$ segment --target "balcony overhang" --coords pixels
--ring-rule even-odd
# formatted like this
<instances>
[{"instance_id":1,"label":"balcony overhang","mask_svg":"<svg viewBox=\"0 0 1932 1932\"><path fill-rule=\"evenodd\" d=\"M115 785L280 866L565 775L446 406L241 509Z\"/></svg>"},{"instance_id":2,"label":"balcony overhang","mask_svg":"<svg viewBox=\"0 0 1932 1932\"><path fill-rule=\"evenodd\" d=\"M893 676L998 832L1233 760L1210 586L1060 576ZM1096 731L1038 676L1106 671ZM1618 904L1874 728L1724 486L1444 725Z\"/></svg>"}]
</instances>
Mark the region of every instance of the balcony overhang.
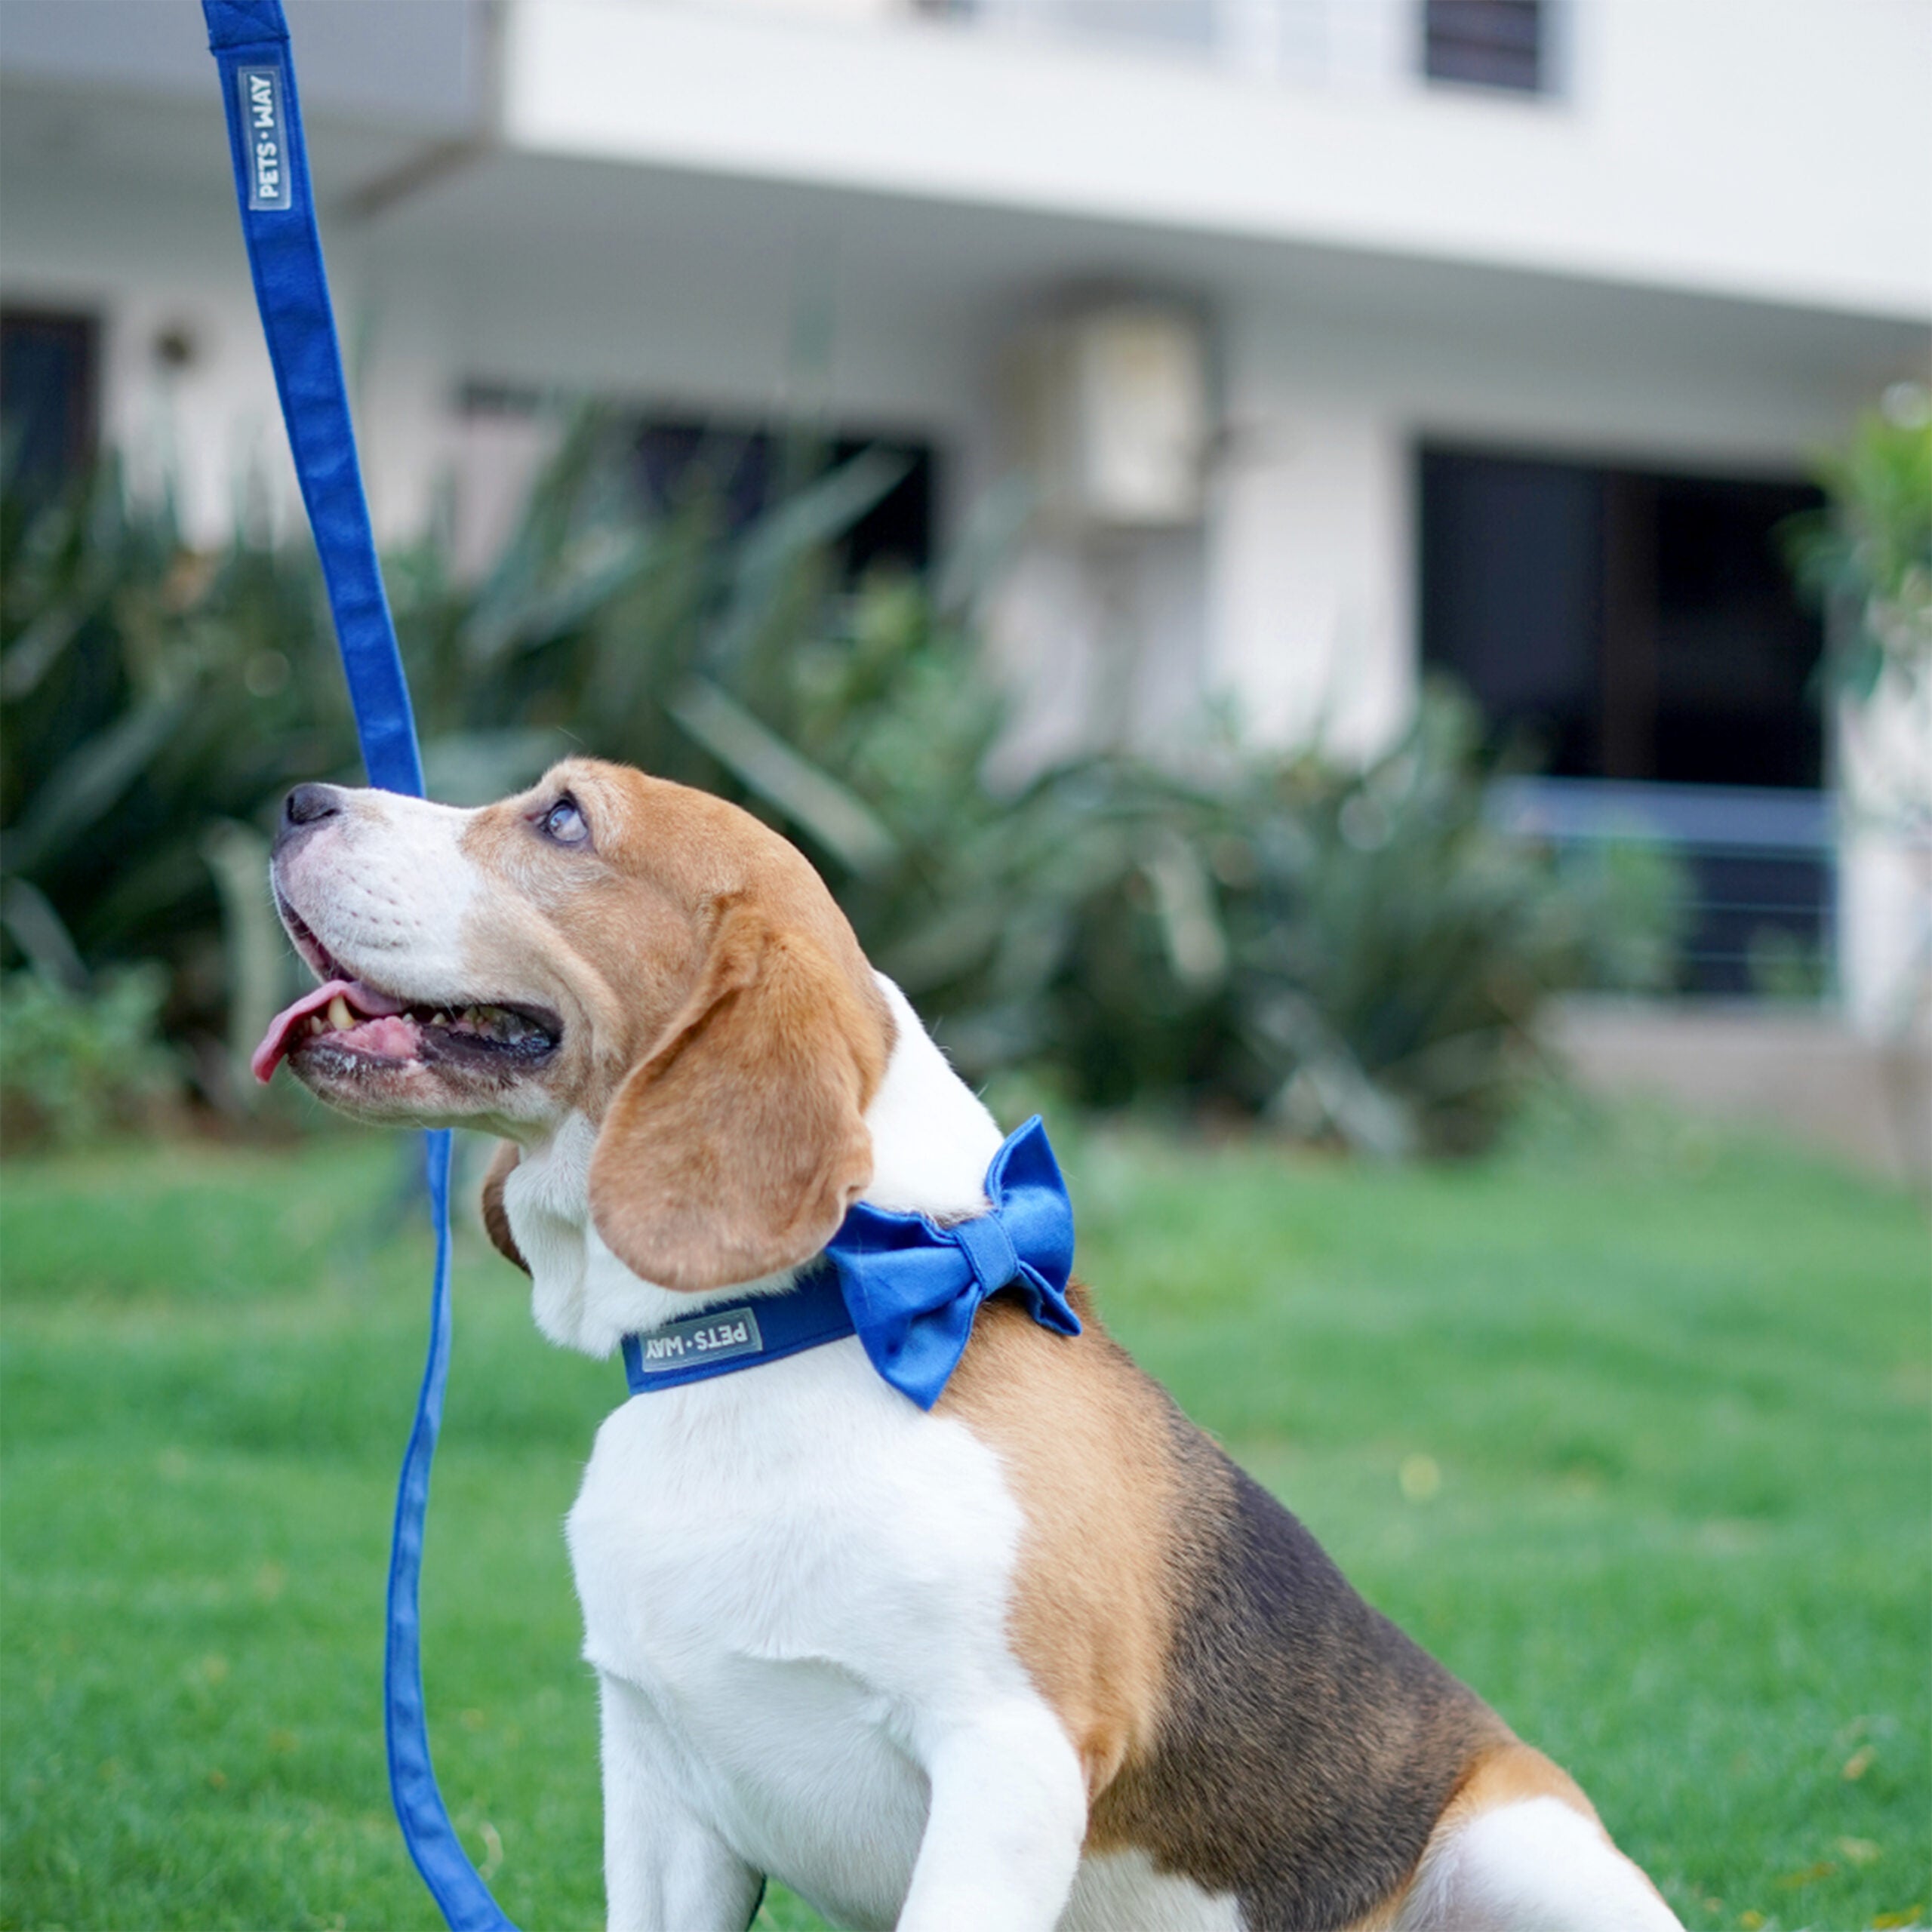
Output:
<instances>
[{"instance_id":1,"label":"balcony overhang","mask_svg":"<svg viewBox=\"0 0 1932 1932\"><path fill-rule=\"evenodd\" d=\"M1676 100L1672 122L1642 126L1643 98L1548 100L1433 88L1393 75L1380 88L1323 90L1171 55L1051 41L911 18L863 23L621 0L518 0L506 16L503 128L508 146L533 153L906 198L923 204L1460 264L1906 321L1932 319L1932 183L1855 146L1884 106L1874 99L1839 152L1828 138L1798 141L1767 112L1731 117L1721 98L1701 116ZM1753 74L1758 49L1740 44L1723 65L1735 90L1792 82L1789 71Z\"/></svg>"},{"instance_id":2,"label":"balcony overhang","mask_svg":"<svg viewBox=\"0 0 1932 1932\"><path fill-rule=\"evenodd\" d=\"M1789 391L1846 408L1927 360L1932 300L1915 304L1909 251L1897 285L1862 305L1718 266L1691 278L1621 268L1602 238L1506 246L1543 217L1533 205L1489 214L1484 235L1429 218L1437 201L1478 200L1485 166L1547 162L1558 202L1596 165L1570 109L1452 100L1342 101L1149 57L1011 45L918 22L846 28L673 7L544 0L509 14L500 88L451 98L434 113L398 116L388 97L305 81L311 148L332 262L349 283L365 271L394 291L417 275L465 292L455 360L483 377L623 388L647 365L668 391L703 393L702 347L721 334L759 335L738 366L782 364L789 321L814 281L869 356L925 331L980 366L1016 318L1071 289L1122 287L1180 294L1235 321L1244 313L1331 346L1324 370L1358 365L1386 392L1389 371L1428 357L1490 370L1462 416L1440 398L1407 411L1419 427L1506 437L1518 409L1525 435L1547 446L1568 385L1635 395L1667 364L1683 396L1629 426L1627 444L1656 460L1674 445L1715 450L1765 396ZM1 63L0 152L15 263L155 258L165 232L183 278L242 273L222 122L192 11L131 3L144 22L166 16L192 45L145 80L131 67ZM1767 426L1755 454L1786 465L1834 417L1799 432ZM373 29L388 10L351 1L340 17ZM898 391L913 411L925 377L909 363ZM1577 434L1605 449L1606 407ZM1373 158L1403 128L1404 164ZM456 142L460 165L423 165Z\"/></svg>"}]
</instances>

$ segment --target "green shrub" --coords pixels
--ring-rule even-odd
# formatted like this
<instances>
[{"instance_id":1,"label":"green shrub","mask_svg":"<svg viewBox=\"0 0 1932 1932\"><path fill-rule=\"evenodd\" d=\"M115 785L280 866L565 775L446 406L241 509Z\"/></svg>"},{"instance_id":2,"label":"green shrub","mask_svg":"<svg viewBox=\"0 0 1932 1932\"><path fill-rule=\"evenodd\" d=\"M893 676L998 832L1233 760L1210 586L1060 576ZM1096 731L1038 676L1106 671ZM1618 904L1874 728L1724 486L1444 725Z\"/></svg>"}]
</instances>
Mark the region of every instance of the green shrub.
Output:
<instances>
[{"instance_id":1,"label":"green shrub","mask_svg":"<svg viewBox=\"0 0 1932 1932\"><path fill-rule=\"evenodd\" d=\"M434 794L472 803L525 784L565 750L601 752L732 797L794 836L823 869L874 959L907 989L970 1076L1029 1067L1093 1106L1160 1100L1270 1113L1291 1130L1388 1152L1481 1146L1507 1110L1534 1054L1534 1020L1546 993L1576 983L1660 980L1667 962L1667 882L1638 863L1580 870L1497 830L1484 814L1490 764L1466 706L1432 693L1402 743L1365 767L1204 740L1184 769L1120 754L1073 760L1001 792L985 776L1008 712L978 648L971 571L956 565L928 583L886 570L847 583L836 543L901 473L878 454L816 471L746 531L730 531L716 491L695 486L666 515L646 517L628 484L629 434L620 419L590 414L567 435L500 559L479 580L460 580L435 531L387 565ZM152 954L168 964L170 1029L205 1039L272 1006L278 949L252 929L248 880L281 790L303 777L355 776L353 739L312 558L238 536L217 557L184 553L165 509L131 505L111 468L62 505L6 509L0 688L8 706L0 925L23 944L7 903L42 906L88 966Z\"/></svg>"},{"instance_id":2,"label":"green shrub","mask_svg":"<svg viewBox=\"0 0 1932 1932\"><path fill-rule=\"evenodd\" d=\"M151 1126L179 1097L181 1083L175 1057L159 1038L158 1019L168 985L165 970L152 962L106 976L88 994L73 992L33 971L20 971L0 977L0 1132L10 1149L40 1143L72 1146L97 1139L111 1130Z\"/></svg>"},{"instance_id":3,"label":"green shrub","mask_svg":"<svg viewBox=\"0 0 1932 1932\"><path fill-rule=\"evenodd\" d=\"M1901 383L1888 391L1880 408L1862 413L1844 448L1818 455L1815 473L1827 499L1823 507L1788 518L1781 532L1789 564L1800 586L1826 610L1830 656L1841 687L1860 701L1870 697L1889 668L1911 686L1932 674L1932 395L1923 385Z\"/></svg>"},{"instance_id":4,"label":"green shrub","mask_svg":"<svg viewBox=\"0 0 1932 1932\"><path fill-rule=\"evenodd\" d=\"M911 895L894 896L898 923L872 940L875 955L926 1009L940 1014L952 1054L977 1076L1018 1063L1047 1065L1075 1098L1103 1106L1161 1096L1268 1114L1296 1133L1385 1153L1466 1150L1486 1144L1538 1063L1534 1023L1548 994L1583 984L1654 987L1669 979L1676 871L1655 854L1625 850L1570 862L1497 829L1484 810L1491 768L1470 707L1447 690L1433 690L1399 743L1364 767L1324 756L1219 748L1191 775L1117 758L1053 771L994 815L989 838L953 840L924 918L908 921Z\"/></svg>"},{"instance_id":5,"label":"green shrub","mask_svg":"<svg viewBox=\"0 0 1932 1932\"><path fill-rule=\"evenodd\" d=\"M0 858L8 940L25 949L13 909L26 895L89 968L158 959L167 969L168 1019L177 1034L219 1033L229 995L217 884L203 853L208 832L226 821L265 821L278 794L299 779L345 768L354 741L312 558L239 533L220 554L200 556L183 548L170 505L131 500L112 460L57 501L36 502L10 487L0 502L0 703L4 703L4 760L0 761Z\"/></svg>"}]
</instances>

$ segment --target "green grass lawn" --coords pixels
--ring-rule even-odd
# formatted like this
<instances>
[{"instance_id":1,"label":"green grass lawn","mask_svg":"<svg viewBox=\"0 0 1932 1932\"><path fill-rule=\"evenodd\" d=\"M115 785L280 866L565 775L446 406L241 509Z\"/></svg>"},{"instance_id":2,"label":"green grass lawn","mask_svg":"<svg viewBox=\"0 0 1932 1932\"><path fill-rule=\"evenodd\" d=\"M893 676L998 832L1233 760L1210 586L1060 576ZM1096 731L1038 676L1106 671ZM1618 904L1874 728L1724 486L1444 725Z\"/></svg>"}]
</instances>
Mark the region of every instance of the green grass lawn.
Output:
<instances>
[{"instance_id":1,"label":"green grass lawn","mask_svg":"<svg viewBox=\"0 0 1932 1932\"><path fill-rule=\"evenodd\" d=\"M1932 1546L1927 1230L1912 1202L1777 1150L1630 1123L1557 1134L1480 1168L1374 1171L1245 1145L1214 1149L1129 1135L1063 1134L1081 1221L1081 1264L1115 1330L1321 1537L1361 1588L1575 1774L1692 1927L1845 1927L1913 1923L1932 1906L1927 1690ZM297 1153L128 1151L4 1168L4 1855L0 1924L12 1928L433 1927L389 1814L380 1730L381 1597L394 1472L420 1373L427 1242L398 1219L395 1144L376 1137L325 1139ZM457 1342L425 1580L426 1653L439 1773L466 1840L509 1913L534 1932L601 1922L594 1710L558 1527L598 1420L623 1396L622 1372L550 1349L530 1326L521 1280L466 1234L457 1277ZM765 1925L814 1927L804 1908L774 1892Z\"/></svg>"}]
</instances>

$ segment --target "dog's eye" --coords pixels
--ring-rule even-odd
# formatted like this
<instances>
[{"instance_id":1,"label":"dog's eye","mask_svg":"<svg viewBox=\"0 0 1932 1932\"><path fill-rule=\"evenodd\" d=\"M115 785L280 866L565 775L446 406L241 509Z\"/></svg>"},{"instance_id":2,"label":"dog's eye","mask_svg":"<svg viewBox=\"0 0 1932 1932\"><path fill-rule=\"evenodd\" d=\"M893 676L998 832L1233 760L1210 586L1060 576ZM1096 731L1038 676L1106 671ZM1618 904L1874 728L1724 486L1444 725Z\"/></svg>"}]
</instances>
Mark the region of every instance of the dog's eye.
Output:
<instances>
[{"instance_id":1,"label":"dog's eye","mask_svg":"<svg viewBox=\"0 0 1932 1932\"><path fill-rule=\"evenodd\" d=\"M541 829L545 835L558 843L568 845L583 844L589 841L589 826L575 800L567 795L552 805L541 820Z\"/></svg>"}]
</instances>

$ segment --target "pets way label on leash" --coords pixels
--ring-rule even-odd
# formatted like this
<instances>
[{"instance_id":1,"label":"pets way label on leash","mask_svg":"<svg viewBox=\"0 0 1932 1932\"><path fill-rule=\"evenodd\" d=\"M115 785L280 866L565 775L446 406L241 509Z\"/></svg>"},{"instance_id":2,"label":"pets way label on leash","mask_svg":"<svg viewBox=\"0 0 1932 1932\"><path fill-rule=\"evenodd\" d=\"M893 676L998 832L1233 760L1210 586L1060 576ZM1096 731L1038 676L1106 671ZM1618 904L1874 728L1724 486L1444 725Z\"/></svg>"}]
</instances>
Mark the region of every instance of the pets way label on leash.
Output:
<instances>
[{"instance_id":1,"label":"pets way label on leash","mask_svg":"<svg viewBox=\"0 0 1932 1932\"><path fill-rule=\"evenodd\" d=\"M667 1324L639 1337L638 1358L645 1374L666 1372L698 1360L717 1361L761 1352L764 1346L755 1315L748 1306L698 1315Z\"/></svg>"},{"instance_id":2,"label":"pets way label on leash","mask_svg":"<svg viewBox=\"0 0 1932 1932\"><path fill-rule=\"evenodd\" d=\"M244 141L247 162L248 205L251 211L284 211L293 207L292 181L286 140L283 73L278 65L246 65L235 69L240 94Z\"/></svg>"}]
</instances>

